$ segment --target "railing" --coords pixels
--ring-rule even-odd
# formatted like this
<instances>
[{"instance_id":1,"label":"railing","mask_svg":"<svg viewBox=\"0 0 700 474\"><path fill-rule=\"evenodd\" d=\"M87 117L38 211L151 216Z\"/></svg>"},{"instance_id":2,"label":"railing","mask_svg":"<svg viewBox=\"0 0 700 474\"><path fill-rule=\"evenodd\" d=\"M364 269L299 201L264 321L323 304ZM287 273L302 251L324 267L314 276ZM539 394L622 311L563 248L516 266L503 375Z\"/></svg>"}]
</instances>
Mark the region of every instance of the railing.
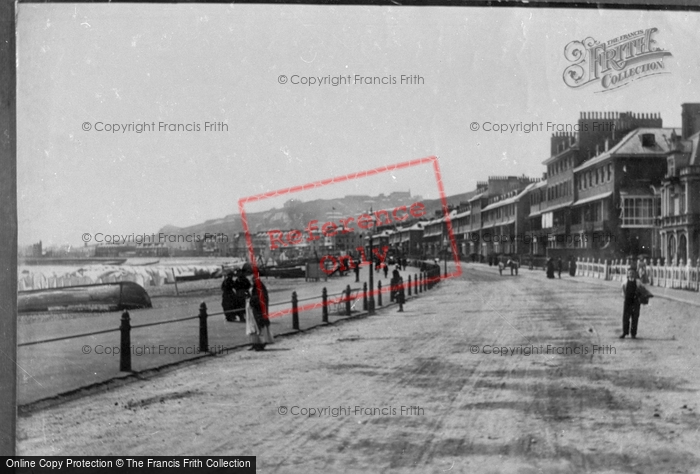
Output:
<instances>
[{"instance_id":1,"label":"railing","mask_svg":"<svg viewBox=\"0 0 700 474\"><path fill-rule=\"evenodd\" d=\"M121 314L119 327L61 337L19 343L17 347L36 345L117 332L121 333L119 349L119 370L123 372L132 372L131 355L131 330L199 319L198 344L199 353L209 353L212 348L209 344L208 318L212 316L224 315L224 311L208 314L206 303L201 302L198 315L180 318L135 325L131 325L131 318L129 312L125 311ZM318 308L322 310L321 323L328 323L329 314L334 313L338 316L348 316L361 311L355 307L361 298L364 312L368 309L367 295L367 283L364 283L363 288L353 288L349 285L341 292L333 294L328 294L327 289L323 287L321 296L315 296L299 299L296 291L292 291L291 302L291 311L285 309L277 314L292 313L292 328L300 331L298 303L318 300L317 304L308 305L304 308L309 310ZM418 294L431 288L440 280L440 267L434 264L418 261L421 271L408 276L404 288L409 296ZM398 288L393 284L382 287L380 279L377 285L378 306L382 306L382 293L390 293L392 303ZM269 304L269 308L290 304L287 302L278 302Z\"/></svg>"},{"instance_id":2,"label":"railing","mask_svg":"<svg viewBox=\"0 0 700 474\"><path fill-rule=\"evenodd\" d=\"M700 258L693 267L690 262L680 261L675 263L671 261L668 265L659 265L655 259L650 262L646 261L640 265L635 265L639 276L645 284L657 287L700 291ZM629 259L608 260L583 259L576 262L576 275L613 281L624 281L632 263Z\"/></svg>"}]
</instances>

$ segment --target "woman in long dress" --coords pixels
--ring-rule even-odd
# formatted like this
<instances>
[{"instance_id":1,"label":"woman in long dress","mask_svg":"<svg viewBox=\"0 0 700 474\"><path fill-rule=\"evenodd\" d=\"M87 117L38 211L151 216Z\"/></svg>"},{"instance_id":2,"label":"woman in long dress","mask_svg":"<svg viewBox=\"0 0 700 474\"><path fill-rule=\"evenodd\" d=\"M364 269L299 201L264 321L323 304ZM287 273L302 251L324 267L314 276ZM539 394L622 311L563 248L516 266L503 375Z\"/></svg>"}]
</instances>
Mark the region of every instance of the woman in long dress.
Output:
<instances>
[{"instance_id":1,"label":"woman in long dress","mask_svg":"<svg viewBox=\"0 0 700 474\"><path fill-rule=\"evenodd\" d=\"M236 307L234 283L233 278L233 272L228 272L221 286L222 292L222 307L224 311L226 321L230 322L235 321L235 311Z\"/></svg>"},{"instance_id":2,"label":"woman in long dress","mask_svg":"<svg viewBox=\"0 0 700 474\"><path fill-rule=\"evenodd\" d=\"M268 290L259 278L254 280L251 290L251 296L246 306L247 317L246 318L246 332L249 337L252 344L251 350L259 351L264 350L265 346L274 342L274 339L270 331L270 322L268 317L269 301Z\"/></svg>"}]
</instances>

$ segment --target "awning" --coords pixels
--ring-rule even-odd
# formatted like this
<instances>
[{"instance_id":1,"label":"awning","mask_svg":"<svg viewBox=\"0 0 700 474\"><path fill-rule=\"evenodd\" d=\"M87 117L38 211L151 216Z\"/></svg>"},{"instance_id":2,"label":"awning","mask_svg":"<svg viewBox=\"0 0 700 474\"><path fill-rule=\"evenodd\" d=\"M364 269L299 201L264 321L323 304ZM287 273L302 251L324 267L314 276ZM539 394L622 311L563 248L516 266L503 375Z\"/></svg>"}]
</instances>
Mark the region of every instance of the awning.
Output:
<instances>
[{"instance_id":1,"label":"awning","mask_svg":"<svg viewBox=\"0 0 700 474\"><path fill-rule=\"evenodd\" d=\"M571 206L574 202L573 200L568 202L557 205L543 209L542 209L538 212L542 213L551 212L559 209ZM532 217L532 213L530 216Z\"/></svg>"},{"instance_id":2,"label":"awning","mask_svg":"<svg viewBox=\"0 0 700 474\"><path fill-rule=\"evenodd\" d=\"M584 204L603 199L607 198L611 196L613 192L611 191L605 193L597 195L576 201L573 205L576 206Z\"/></svg>"}]
</instances>

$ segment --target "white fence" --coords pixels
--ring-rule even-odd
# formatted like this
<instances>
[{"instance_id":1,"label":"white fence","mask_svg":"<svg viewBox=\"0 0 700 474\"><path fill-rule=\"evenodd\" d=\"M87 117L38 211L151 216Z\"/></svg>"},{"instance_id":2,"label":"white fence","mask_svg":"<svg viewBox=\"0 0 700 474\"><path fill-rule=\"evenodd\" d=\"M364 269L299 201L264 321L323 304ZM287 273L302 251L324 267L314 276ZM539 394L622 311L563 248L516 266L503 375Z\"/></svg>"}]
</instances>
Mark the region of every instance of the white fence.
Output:
<instances>
[{"instance_id":1,"label":"white fence","mask_svg":"<svg viewBox=\"0 0 700 474\"><path fill-rule=\"evenodd\" d=\"M651 263L647 261L636 264L640 278L648 284L659 287L700 291L700 260L693 266L688 262L680 261L675 264L672 260L669 265L658 265L655 259ZM576 275L615 281L623 281L626 277L627 271L632 265L631 260L617 260L609 261L605 260L583 259L576 262Z\"/></svg>"}]
</instances>

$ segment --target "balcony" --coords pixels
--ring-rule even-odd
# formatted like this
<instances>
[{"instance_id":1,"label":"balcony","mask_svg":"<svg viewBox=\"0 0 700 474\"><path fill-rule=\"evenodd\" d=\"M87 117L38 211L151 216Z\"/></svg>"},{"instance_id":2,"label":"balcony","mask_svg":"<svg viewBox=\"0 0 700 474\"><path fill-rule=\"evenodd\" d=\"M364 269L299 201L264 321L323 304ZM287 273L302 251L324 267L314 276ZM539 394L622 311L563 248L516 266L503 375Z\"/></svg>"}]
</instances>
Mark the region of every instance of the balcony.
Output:
<instances>
[{"instance_id":1,"label":"balcony","mask_svg":"<svg viewBox=\"0 0 700 474\"><path fill-rule=\"evenodd\" d=\"M674 226L689 225L695 225L700 223L700 214L690 214L686 213L681 215L664 216L661 220L661 225L664 227Z\"/></svg>"},{"instance_id":2,"label":"balcony","mask_svg":"<svg viewBox=\"0 0 700 474\"><path fill-rule=\"evenodd\" d=\"M693 165L691 166L687 166L681 169L679 174L681 176L700 175L700 165Z\"/></svg>"}]
</instances>

